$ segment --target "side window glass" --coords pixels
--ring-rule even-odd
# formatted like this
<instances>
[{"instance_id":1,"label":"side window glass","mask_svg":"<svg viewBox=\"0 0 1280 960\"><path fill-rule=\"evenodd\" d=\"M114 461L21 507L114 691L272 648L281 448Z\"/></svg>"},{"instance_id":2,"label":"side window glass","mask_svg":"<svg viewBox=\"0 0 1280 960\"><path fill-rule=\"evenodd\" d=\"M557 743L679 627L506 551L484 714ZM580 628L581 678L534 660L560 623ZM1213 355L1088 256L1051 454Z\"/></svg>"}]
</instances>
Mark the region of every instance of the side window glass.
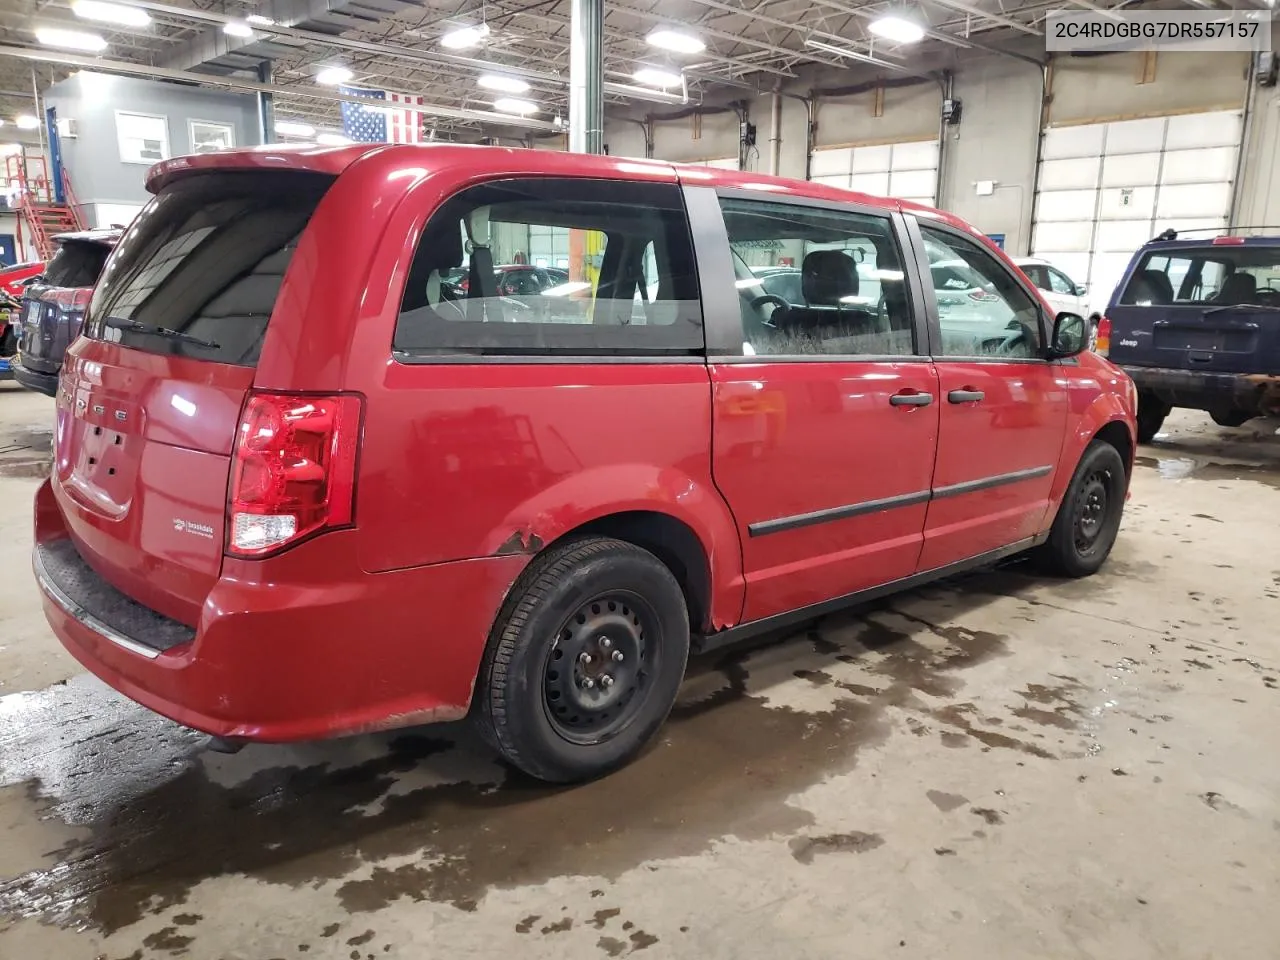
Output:
<instances>
[{"instance_id":1,"label":"side window glass","mask_svg":"<svg viewBox=\"0 0 1280 960\"><path fill-rule=\"evenodd\" d=\"M1066 276L1059 271L1052 269L1048 270L1050 285L1051 290L1056 293L1068 295L1075 295L1075 286Z\"/></svg>"},{"instance_id":2,"label":"side window glass","mask_svg":"<svg viewBox=\"0 0 1280 960\"><path fill-rule=\"evenodd\" d=\"M1037 288L1045 290L1049 289L1049 281L1044 267L1037 265L1027 265L1021 269Z\"/></svg>"},{"instance_id":3,"label":"side window glass","mask_svg":"<svg viewBox=\"0 0 1280 960\"><path fill-rule=\"evenodd\" d=\"M430 218L407 276L394 342L395 350L406 355L459 354L695 355L703 351L699 293L690 232L678 187L665 184L550 179L498 181L470 188L447 200ZM535 268L497 269L531 263Z\"/></svg>"},{"instance_id":4,"label":"side window glass","mask_svg":"<svg viewBox=\"0 0 1280 960\"><path fill-rule=\"evenodd\" d=\"M942 356L993 356L1019 358L1038 357L1042 346L1038 305L994 257L975 243L921 224L930 264L941 329Z\"/></svg>"},{"instance_id":5,"label":"side window glass","mask_svg":"<svg viewBox=\"0 0 1280 960\"><path fill-rule=\"evenodd\" d=\"M849 211L752 200L720 199L735 265L737 291L743 324L744 352L750 355L792 356L817 354L877 356L902 356L914 354L913 318L898 247L889 218Z\"/></svg>"}]
</instances>

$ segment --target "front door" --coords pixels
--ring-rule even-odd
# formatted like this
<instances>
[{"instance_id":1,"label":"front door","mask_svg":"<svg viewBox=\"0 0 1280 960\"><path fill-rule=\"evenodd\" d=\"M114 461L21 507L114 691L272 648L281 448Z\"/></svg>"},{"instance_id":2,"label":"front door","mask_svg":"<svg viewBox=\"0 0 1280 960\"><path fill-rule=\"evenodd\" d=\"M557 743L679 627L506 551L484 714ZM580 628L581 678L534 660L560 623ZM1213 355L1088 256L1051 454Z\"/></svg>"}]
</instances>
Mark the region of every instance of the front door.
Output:
<instances>
[{"instance_id":1,"label":"front door","mask_svg":"<svg viewBox=\"0 0 1280 960\"><path fill-rule=\"evenodd\" d=\"M940 435L919 570L931 570L1018 543L1039 533L1048 522L1049 497L1064 438L1067 416L1067 381L1061 364L1043 360L1046 331L1039 303L1006 266L974 240L947 229L921 225L919 238L933 275L946 275L950 285L933 291L934 359L939 378Z\"/></svg>"},{"instance_id":2,"label":"front door","mask_svg":"<svg viewBox=\"0 0 1280 960\"><path fill-rule=\"evenodd\" d=\"M924 348L924 323L916 324L921 290L910 296L899 237L901 219L873 206L790 204L725 192L705 214L722 216L736 269L703 277L703 303L736 306L728 349L712 348L713 468L716 483L733 511L742 543L746 586L743 622L832 599L911 574L916 569L928 503L939 416L937 378ZM796 273L797 283L781 282L780 275Z\"/></svg>"}]
</instances>

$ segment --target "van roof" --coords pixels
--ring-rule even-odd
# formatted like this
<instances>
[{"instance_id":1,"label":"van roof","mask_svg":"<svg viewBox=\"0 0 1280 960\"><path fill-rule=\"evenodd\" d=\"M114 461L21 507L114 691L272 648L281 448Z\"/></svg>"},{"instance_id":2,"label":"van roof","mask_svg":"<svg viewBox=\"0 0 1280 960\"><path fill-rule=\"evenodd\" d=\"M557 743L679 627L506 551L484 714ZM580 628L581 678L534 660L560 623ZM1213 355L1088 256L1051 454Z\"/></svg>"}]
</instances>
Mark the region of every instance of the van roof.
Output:
<instances>
[{"instance_id":1,"label":"van roof","mask_svg":"<svg viewBox=\"0 0 1280 960\"><path fill-rule=\"evenodd\" d=\"M988 243L987 238L972 226L945 212L909 201L861 193L810 181L800 181L759 174L655 160L490 146L450 144L356 144L333 147L273 144L235 150L179 157L156 164L148 173L147 189L154 193L174 180L196 172L212 170L291 170L337 175L361 159L378 155L385 167L422 170L427 163L440 167L466 167L469 176L534 174L544 176L594 176L633 180L680 182L687 186L701 185L748 190L779 199L790 197L860 203L888 210L901 210L960 229Z\"/></svg>"}]
</instances>

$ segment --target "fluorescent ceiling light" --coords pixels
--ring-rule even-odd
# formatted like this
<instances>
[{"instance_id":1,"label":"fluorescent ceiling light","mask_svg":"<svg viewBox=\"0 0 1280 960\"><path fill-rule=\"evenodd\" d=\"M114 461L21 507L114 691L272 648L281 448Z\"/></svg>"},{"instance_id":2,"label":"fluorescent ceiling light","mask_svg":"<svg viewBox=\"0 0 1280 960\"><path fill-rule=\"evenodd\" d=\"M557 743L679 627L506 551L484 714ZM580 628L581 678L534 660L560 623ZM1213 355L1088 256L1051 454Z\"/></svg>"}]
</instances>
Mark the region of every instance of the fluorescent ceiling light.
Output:
<instances>
[{"instance_id":1,"label":"fluorescent ceiling light","mask_svg":"<svg viewBox=\"0 0 1280 960\"><path fill-rule=\"evenodd\" d=\"M493 102L493 107L496 111L524 116L538 111L538 105L530 101L516 98L499 98Z\"/></svg>"},{"instance_id":2,"label":"fluorescent ceiling light","mask_svg":"<svg viewBox=\"0 0 1280 960\"><path fill-rule=\"evenodd\" d=\"M316 76L316 82L325 85L340 85L352 79L353 73L350 69L343 66L329 66L321 69Z\"/></svg>"},{"instance_id":3,"label":"fluorescent ceiling light","mask_svg":"<svg viewBox=\"0 0 1280 960\"><path fill-rule=\"evenodd\" d=\"M531 84L520 78L502 75L486 74L479 77L477 82L480 87L503 93L518 94L528 93Z\"/></svg>"},{"instance_id":4,"label":"fluorescent ceiling light","mask_svg":"<svg viewBox=\"0 0 1280 960\"><path fill-rule=\"evenodd\" d=\"M40 124L40 120L31 114L18 115L15 119L15 124L19 129L28 130L39 128Z\"/></svg>"},{"instance_id":5,"label":"fluorescent ceiling light","mask_svg":"<svg viewBox=\"0 0 1280 960\"><path fill-rule=\"evenodd\" d=\"M636 71L633 75L633 79L640 83L665 89L674 86L680 86L683 82L682 75L653 67L645 67Z\"/></svg>"},{"instance_id":6,"label":"fluorescent ceiling light","mask_svg":"<svg viewBox=\"0 0 1280 960\"><path fill-rule=\"evenodd\" d=\"M703 52L706 48L706 44L698 37L675 30L660 28L651 32L646 39L650 45L660 49L676 53L687 54L695 54Z\"/></svg>"},{"instance_id":7,"label":"fluorescent ceiling light","mask_svg":"<svg viewBox=\"0 0 1280 960\"><path fill-rule=\"evenodd\" d=\"M275 132L288 136L294 136L308 138L315 136L316 132L314 127L305 123L294 121L277 121L274 125Z\"/></svg>"},{"instance_id":8,"label":"fluorescent ceiling light","mask_svg":"<svg viewBox=\"0 0 1280 960\"><path fill-rule=\"evenodd\" d=\"M449 49L463 49L479 45L489 36L490 28L486 23L481 25L460 27L445 33L440 39L441 45Z\"/></svg>"},{"instance_id":9,"label":"fluorescent ceiling light","mask_svg":"<svg viewBox=\"0 0 1280 960\"><path fill-rule=\"evenodd\" d=\"M924 28L917 22L909 17L897 14L886 14L871 22L868 27L871 32L885 39L898 43L915 43L924 38Z\"/></svg>"},{"instance_id":10,"label":"fluorescent ceiling light","mask_svg":"<svg viewBox=\"0 0 1280 960\"><path fill-rule=\"evenodd\" d=\"M320 133L316 138L316 143L320 145L329 146L337 146L350 144L352 141L347 137L343 135L334 133Z\"/></svg>"},{"instance_id":11,"label":"fluorescent ceiling light","mask_svg":"<svg viewBox=\"0 0 1280 960\"><path fill-rule=\"evenodd\" d=\"M100 52L108 46L105 39L99 35L80 31L45 27L40 27L35 30L36 39L42 44L66 49L90 52Z\"/></svg>"},{"instance_id":12,"label":"fluorescent ceiling light","mask_svg":"<svg viewBox=\"0 0 1280 960\"><path fill-rule=\"evenodd\" d=\"M88 20L132 26L145 27L152 21L146 10L100 0L73 0L70 7L76 16Z\"/></svg>"},{"instance_id":13,"label":"fluorescent ceiling light","mask_svg":"<svg viewBox=\"0 0 1280 960\"><path fill-rule=\"evenodd\" d=\"M223 32L230 36L242 38L248 38L253 36L253 32L251 27L247 23L238 21L230 21L223 25Z\"/></svg>"},{"instance_id":14,"label":"fluorescent ceiling light","mask_svg":"<svg viewBox=\"0 0 1280 960\"><path fill-rule=\"evenodd\" d=\"M247 22L254 25L267 26L275 25L276 21L269 17L257 14L251 14L246 17Z\"/></svg>"}]
</instances>

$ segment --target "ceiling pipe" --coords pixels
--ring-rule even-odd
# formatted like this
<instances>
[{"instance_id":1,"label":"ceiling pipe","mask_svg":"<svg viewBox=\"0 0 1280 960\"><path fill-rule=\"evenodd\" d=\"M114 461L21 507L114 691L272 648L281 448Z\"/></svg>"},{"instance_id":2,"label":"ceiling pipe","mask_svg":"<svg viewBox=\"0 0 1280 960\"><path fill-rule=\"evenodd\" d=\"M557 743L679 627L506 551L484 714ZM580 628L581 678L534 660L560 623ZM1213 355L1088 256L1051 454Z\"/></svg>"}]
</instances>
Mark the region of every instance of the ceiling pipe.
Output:
<instances>
[{"instance_id":1,"label":"ceiling pipe","mask_svg":"<svg viewBox=\"0 0 1280 960\"><path fill-rule=\"evenodd\" d=\"M815 49L841 57L878 66L887 69L908 74L917 75L918 71L905 66L887 61L856 51L830 44L820 40L809 38L804 41L805 47Z\"/></svg>"},{"instance_id":2,"label":"ceiling pipe","mask_svg":"<svg viewBox=\"0 0 1280 960\"><path fill-rule=\"evenodd\" d=\"M69 53L30 49L0 43L0 55L37 62L59 63L79 67L89 71L180 81L197 85L218 86L249 91L292 95L336 102L373 103L371 98L337 93L260 83L239 78L189 72ZM424 103L419 107L401 106L404 110L428 116L480 122L558 132L558 128L551 122L491 111L473 110ZM377 105L386 106L381 100Z\"/></svg>"}]
</instances>

